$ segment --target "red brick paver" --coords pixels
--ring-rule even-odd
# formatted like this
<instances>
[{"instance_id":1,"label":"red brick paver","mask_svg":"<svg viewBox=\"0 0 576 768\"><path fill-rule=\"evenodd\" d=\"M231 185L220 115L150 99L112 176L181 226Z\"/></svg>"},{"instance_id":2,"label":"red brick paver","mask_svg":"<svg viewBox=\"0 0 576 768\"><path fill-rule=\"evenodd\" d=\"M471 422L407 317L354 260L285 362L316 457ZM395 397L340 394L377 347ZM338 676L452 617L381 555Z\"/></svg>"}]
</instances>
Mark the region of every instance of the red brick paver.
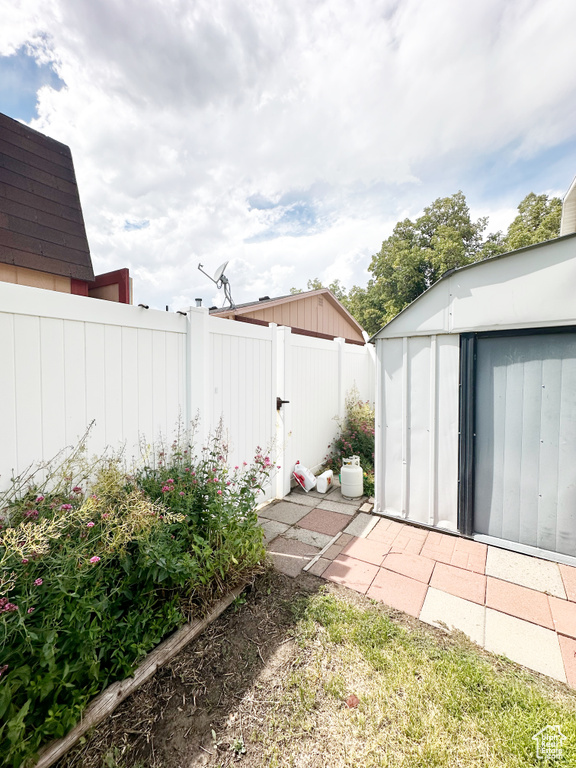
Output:
<instances>
[{"instance_id":1,"label":"red brick paver","mask_svg":"<svg viewBox=\"0 0 576 768\"><path fill-rule=\"evenodd\" d=\"M402 531L400 531L394 539L391 547L391 551L396 552L402 552L411 553L416 555L420 554L429 532L413 526L405 525Z\"/></svg>"},{"instance_id":2,"label":"red brick paver","mask_svg":"<svg viewBox=\"0 0 576 768\"><path fill-rule=\"evenodd\" d=\"M514 616L550 629L554 629L552 618L547 597L544 593L492 577L487 577L486 596L486 606L504 613Z\"/></svg>"},{"instance_id":3,"label":"red brick paver","mask_svg":"<svg viewBox=\"0 0 576 768\"><path fill-rule=\"evenodd\" d=\"M456 537L434 531L431 531L428 536L424 544L420 553L421 555L443 563L450 564L454 550L457 541Z\"/></svg>"},{"instance_id":4,"label":"red brick paver","mask_svg":"<svg viewBox=\"0 0 576 768\"><path fill-rule=\"evenodd\" d=\"M375 578L367 592L368 597L381 601L394 608L405 612L417 618L422 608L427 590L427 585L403 575L381 568Z\"/></svg>"},{"instance_id":5,"label":"red brick paver","mask_svg":"<svg viewBox=\"0 0 576 768\"><path fill-rule=\"evenodd\" d=\"M350 522L350 516L327 510L317 508L314 509L297 523L299 527L327 535L333 536L343 530Z\"/></svg>"},{"instance_id":6,"label":"red brick paver","mask_svg":"<svg viewBox=\"0 0 576 768\"><path fill-rule=\"evenodd\" d=\"M555 627L556 631L564 635L576 638L576 603L551 596L548 597L554 623L553 628Z\"/></svg>"},{"instance_id":7,"label":"red brick paver","mask_svg":"<svg viewBox=\"0 0 576 768\"><path fill-rule=\"evenodd\" d=\"M355 537L342 549L342 554L379 566L390 548L389 545L376 541L371 541L364 538Z\"/></svg>"},{"instance_id":8,"label":"red brick paver","mask_svg":"<svg viewBox=\"0 0 576 768\"><path fill-rule=\"evenodd\" d=\"M327 569L322 574L323 578L342 584L360 593L365 594L378 571L378 567L372 564L344 555L339 555Z\"/></svg>"},{"instance_id":9,"label":"red brick paver","mask_svg":"<svg viewBox=\"0 0 576 768\"><path fill-rule=\"evenodd\" d=\"M416 554L405 552L400 553L391 551L384 559L382 566L385 568L412 578L423 583L428 584L435 564L434 561Z\"/></svg>"},{"instance_id":10,"label":"red brick paver","mask_svg":"<svg viewBox=\"0 0 576 768\"><path fill-rule=\"evenodd\" d=\"M405 525L392 520L382 519L375 526L366 537L370 540L379 541L386 544L391 544L399 533L406 527Z\"/></svg>"},{"instance_id":11,"label":"red brick paver","mask_svg":"<svg viewBox=\"0 0 576 768\"><path fill-rule=\"evenodd\" d=\"M559 644L564 664L568 685L576 689L576 640L560 635L558 635Z\"/></svg>"},{"instance_id":12,"label":"red brick paver","mask_svg":"<svg viewBox=\"0 0 576 768\"><path fill-rule=\"evenodd\" d=\"M485 576L463 569L452 566L441 562L437 562L434 569L430 582L430 586L458 597L483 605L485 600L486 580Z\"/></svg>"}]
</instances>

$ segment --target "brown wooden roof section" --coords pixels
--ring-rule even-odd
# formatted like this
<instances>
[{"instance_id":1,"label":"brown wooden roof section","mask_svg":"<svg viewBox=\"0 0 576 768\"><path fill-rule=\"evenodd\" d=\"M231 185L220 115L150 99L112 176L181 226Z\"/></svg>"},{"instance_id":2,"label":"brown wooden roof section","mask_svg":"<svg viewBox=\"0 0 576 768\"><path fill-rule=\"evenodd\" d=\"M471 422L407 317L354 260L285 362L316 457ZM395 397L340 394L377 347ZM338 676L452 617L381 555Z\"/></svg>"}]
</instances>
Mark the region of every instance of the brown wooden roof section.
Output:
<instances>
[{"instance_id":1,"label":"brown wooden roof section","mask_svg":"<svg viewBox=\"0 0 576 768\"><path fill-rule=\"evenodd\" d=\"M326 338L340 337L352 342L364 344L363 329L348 311L329 290L322 289L294 294L273 299L267 297L256 302L240 305L233 309L212 310L210 314L220 317L239 320L252 320L265 323L273 322L282 325L292 327L295 332L300 331Z\"/></svg>"},{"instance_id":2,"label":"brown wooden roof section","mask_svg":"<svg viewBox=\"0 0 576 768\"><path fill-rule=\"evenodd\" d=\"M94 276L70 148L0 113L0 262L86 281L94 281Z\"/></svg>"}]
</instances>

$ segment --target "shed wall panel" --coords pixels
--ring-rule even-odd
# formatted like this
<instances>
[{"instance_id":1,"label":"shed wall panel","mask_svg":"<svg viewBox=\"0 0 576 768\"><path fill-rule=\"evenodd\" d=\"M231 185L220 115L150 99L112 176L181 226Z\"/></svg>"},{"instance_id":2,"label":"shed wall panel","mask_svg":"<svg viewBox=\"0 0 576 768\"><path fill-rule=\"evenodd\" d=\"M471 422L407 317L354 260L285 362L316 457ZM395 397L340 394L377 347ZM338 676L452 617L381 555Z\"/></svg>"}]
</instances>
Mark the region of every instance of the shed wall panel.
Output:
<instances>
[{"instance_id":1,"label":"shed wall panel","mask_svg":"<svg viewBox=\"0 0 576 768\"><path fill-rule=\"evenodd\" d=\"M378 442L379 477L383 479L376 489L376 508L383 513L404 517L415 522L455 529L457 525L459 346L458 336L441 335L377 340L378 365L381 371L379 399L380 404Z\"/></svg>"}]
</instances>

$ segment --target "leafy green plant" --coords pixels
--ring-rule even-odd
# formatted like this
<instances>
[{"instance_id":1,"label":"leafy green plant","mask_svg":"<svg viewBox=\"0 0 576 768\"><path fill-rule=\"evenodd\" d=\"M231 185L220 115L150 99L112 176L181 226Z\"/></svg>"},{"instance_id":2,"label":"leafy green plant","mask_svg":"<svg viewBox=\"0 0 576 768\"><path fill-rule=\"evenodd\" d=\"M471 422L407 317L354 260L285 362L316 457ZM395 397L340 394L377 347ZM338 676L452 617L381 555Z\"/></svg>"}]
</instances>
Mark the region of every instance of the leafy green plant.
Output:
<instances>
[{"instance_id":1,"label":"leafy green plant","mask_svg":"<svg viewBox=\"0 0 576 768\"><path fill-rule=\"evenodd\" d=\"M336 475L340 472L343 459L355 455L359 456L364 478L364 494L370 496L374 494L375 413L372 404L360 400L358 391L355 387L346 397L346 411L345 416L340 423L340 433L329 447L330 451L324 460L325 469L332 469Z\"/></svg>"},{"instance_id":2,"label":"leafy green plant","mask_svg":"<svg viewBox=\"0 0 576 768\"><path fill-rule=\"evenodd\" d=\"M253 462L231 470L226 465L226 449L219 429L197 456L190 442L176 441L168 451L160 450L152 462L127 474L118 455L87 463L81 451L45 469L42 484L16 479L10 492L0 498L0 764L13 767L32 763L40 747L49 740L63 736L78 720L88 701L110 683L129 675L142 657L168 634L192 616L201 613L211 601L260 568L265 552L255 510L258 495L273 469L271 460L258 449Z\"/></svg>"}]
</instances>

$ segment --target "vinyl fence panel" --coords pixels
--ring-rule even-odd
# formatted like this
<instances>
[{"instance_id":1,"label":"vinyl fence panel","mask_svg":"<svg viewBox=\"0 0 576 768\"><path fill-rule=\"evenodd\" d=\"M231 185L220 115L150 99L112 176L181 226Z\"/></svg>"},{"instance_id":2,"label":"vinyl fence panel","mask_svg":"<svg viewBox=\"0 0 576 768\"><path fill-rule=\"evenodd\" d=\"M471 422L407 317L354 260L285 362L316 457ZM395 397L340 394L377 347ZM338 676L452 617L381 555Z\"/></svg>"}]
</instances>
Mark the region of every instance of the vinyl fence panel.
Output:
<instances>
[{"instance_id":1,"label":"vinyl fence panel","mask_svg":"<svg viewBox=\"0 0 576 768\"><path fill-rule=\"evenodd\" d=\"M12 472L19 474L29 465L49 460L65 447L75 445L92 422L88 450L93 454L124 447L128 460L160 437L171 440L179 423L186 425L200 415L198 441L202 443L221 421L229 442L229 458L232 465L251 461L258 446L276 458L282 469L266 494L279 497L289 491L292 469L297 458L313 469L319 468L338 429L338 418L344 415L345 396L354 385L363 400L374 400L375 357L371 348L345 344L342 339L328 340L292 334L289 328L253 325L209 316L205 308L190 308L186 314L168 313L0 282L0 490L8 487ZM277 412L276 397L290 401Z\"/></svg>"}]
</instances>

